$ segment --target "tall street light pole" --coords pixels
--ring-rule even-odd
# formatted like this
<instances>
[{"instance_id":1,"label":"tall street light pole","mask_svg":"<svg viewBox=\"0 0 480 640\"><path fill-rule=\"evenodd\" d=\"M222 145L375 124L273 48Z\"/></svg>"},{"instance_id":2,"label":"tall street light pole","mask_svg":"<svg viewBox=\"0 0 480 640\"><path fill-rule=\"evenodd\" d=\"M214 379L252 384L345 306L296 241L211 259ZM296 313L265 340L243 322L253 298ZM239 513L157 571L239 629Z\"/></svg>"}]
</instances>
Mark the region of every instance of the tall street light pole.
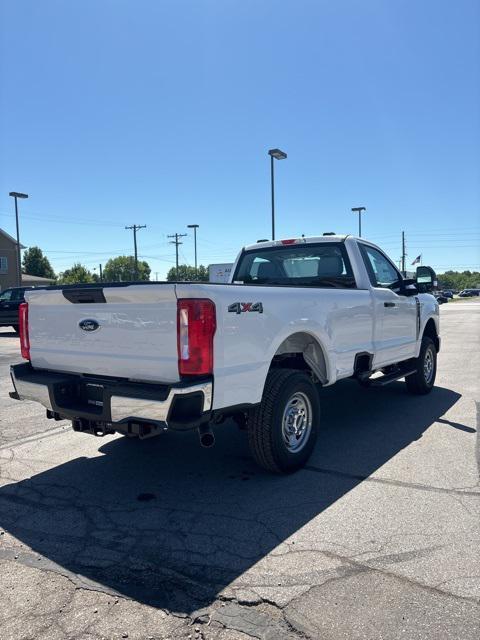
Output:
<instances>
[{"instance_id":1,"label":"tall street light pole","mask_svg":"<svg viewBox=\"0 0 480 640\"><path fill-rule=\"evenodd\" d=\"M355 212L359 214L359 237L361 237L361 219L362 211L366 211L366 207L355 207L350 210L353 212Z\"/></svg>"},{"instance_id":2,"label":"tall street light pole","mask_svg":"<svg viewBox=\"0 0 480 640\"><path fill-rule=\"evenodd\" d=\"M137 225L136 224L129 226L125 226L125 230L133 230L134 242L134 276L135 280L138 280L138 264L137 245L137 241L136 234L139 229L146 228L146 225Z\"/></svg>"},{"instance_id":3,"label":"tall street light pole","mask_svg":"<svg viewBox=\"0 0 480 640\"><path fill-rule=\"evenodd\" d=\"M271 159L271 210L272 240L275 240L275 209L274 186L274 159L282 160L287 158L287 154L279 149L269 149L268 153Z\"/></svg>"},{"instance_id":4,"label":"tall street light pole","mask_svg":"<svg viewBox=\"0 0 480 640\"><path fill-rule=\"evenodd\" d=\"M186 226L189 228L193 228L194 230L194 244L195 264L195 274L197 278L198 276L197 261L197 228L200 226L197 224L190 224Z\"/></svg>"},{"instance_id":5,"label":"tall street light pole","mask_svg":"<svg viewBox=\"0 0 480 640\"><path fill-rule=\"evenodd\" d=\"M28 198L28 194L21 193L17 192L10 192L9 196L13 197L15 201L16 230L16 235L17 247L16 245L17 253L17 286L21 287L22 283L21 270L21 253L19 233L19 225L18 206L17 199L24 199Z\"/></svg>"}]
</instances>

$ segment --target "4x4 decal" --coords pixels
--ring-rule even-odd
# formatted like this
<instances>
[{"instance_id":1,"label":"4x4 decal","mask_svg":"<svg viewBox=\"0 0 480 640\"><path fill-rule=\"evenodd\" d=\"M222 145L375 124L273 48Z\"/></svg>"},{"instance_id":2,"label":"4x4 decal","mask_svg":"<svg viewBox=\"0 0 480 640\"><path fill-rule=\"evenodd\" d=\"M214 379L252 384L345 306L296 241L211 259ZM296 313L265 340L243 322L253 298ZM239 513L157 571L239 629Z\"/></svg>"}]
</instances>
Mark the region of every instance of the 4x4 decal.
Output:
<instances>
[{"instance_id":1,"label":"4x4 decal","mask_svg":"<svg viewBox=\"0 0 480 640\"><path fill-rule=\"evenodd\" d=\"M261 302L251 303L253 302L236 302L228 305L228 312L239 314L247 312L254 312L263 313L263 306Z\"/></svg>"}]
</instances>

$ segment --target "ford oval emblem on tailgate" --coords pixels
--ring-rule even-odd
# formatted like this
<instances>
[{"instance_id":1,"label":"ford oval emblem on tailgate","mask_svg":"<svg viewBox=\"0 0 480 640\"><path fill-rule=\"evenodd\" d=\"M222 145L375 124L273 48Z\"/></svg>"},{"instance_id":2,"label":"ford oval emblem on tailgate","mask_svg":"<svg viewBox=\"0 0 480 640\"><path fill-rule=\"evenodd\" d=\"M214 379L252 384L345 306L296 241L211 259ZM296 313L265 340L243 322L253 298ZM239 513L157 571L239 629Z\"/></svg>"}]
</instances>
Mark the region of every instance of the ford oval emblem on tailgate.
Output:
<instances>
[{"instance_id":1,"label":"ford oval emblem on tailgate","mask_svg":"<svg viewBox=\"0 0 480 640\"><path fill-rule=\"evenodd\" d=\"M100 328L100 325L96 320L92 319L84 319L79 322L79 327L83 330L87 332L91 332L95 331Z\"/></svg>"}]
</instances>

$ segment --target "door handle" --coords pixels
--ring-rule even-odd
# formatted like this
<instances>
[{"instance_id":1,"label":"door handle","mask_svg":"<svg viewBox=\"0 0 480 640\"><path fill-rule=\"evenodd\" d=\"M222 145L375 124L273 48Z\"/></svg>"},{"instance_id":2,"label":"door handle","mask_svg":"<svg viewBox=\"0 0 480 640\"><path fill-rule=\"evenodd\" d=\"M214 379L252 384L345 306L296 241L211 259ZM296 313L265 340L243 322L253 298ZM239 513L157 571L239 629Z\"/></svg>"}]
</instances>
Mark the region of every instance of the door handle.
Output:
<instances>
[{"instance_id":1,"label":"door handle","mask_svg":"<svg viewBox=\"0 0 480 640\"><path fill-rule=\"evenodd\" d=\"M392 308L396 306L396 303L392 302L384 302L384 307L391 308Z\"/></svg>"}]
</instances>

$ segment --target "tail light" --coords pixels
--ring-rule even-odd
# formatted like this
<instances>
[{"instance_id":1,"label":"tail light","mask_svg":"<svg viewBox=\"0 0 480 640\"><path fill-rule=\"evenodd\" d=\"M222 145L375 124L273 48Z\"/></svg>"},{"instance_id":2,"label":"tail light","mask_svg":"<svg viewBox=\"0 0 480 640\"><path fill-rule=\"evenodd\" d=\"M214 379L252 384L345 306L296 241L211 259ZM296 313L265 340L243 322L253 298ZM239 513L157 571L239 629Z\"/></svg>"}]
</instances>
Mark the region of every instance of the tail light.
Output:
<instances>
[{"instance_id":1,"label":"tail light","mask_svg":"<svg viewBox=\"0 0 480 640\"><path fill-rule=\"evenodd\" d=\"M30 343L29 338L28 315L28 303L22 303L19 307L19 332L20 336L21 356L25 359L30 360Z\"/></svg>"},{"instance_id":2,"label":"tail light","mask_svg":"<svg viewBox=\"0 0 480 640\"><path fill-rule=\"evenodd\" d=\"M216 328L216 316L214 302L208 299L179 299L177 305L177 332L179 371L179 375L205 375L213 373L213 339Z\"/></svg>"}]
</instances>

